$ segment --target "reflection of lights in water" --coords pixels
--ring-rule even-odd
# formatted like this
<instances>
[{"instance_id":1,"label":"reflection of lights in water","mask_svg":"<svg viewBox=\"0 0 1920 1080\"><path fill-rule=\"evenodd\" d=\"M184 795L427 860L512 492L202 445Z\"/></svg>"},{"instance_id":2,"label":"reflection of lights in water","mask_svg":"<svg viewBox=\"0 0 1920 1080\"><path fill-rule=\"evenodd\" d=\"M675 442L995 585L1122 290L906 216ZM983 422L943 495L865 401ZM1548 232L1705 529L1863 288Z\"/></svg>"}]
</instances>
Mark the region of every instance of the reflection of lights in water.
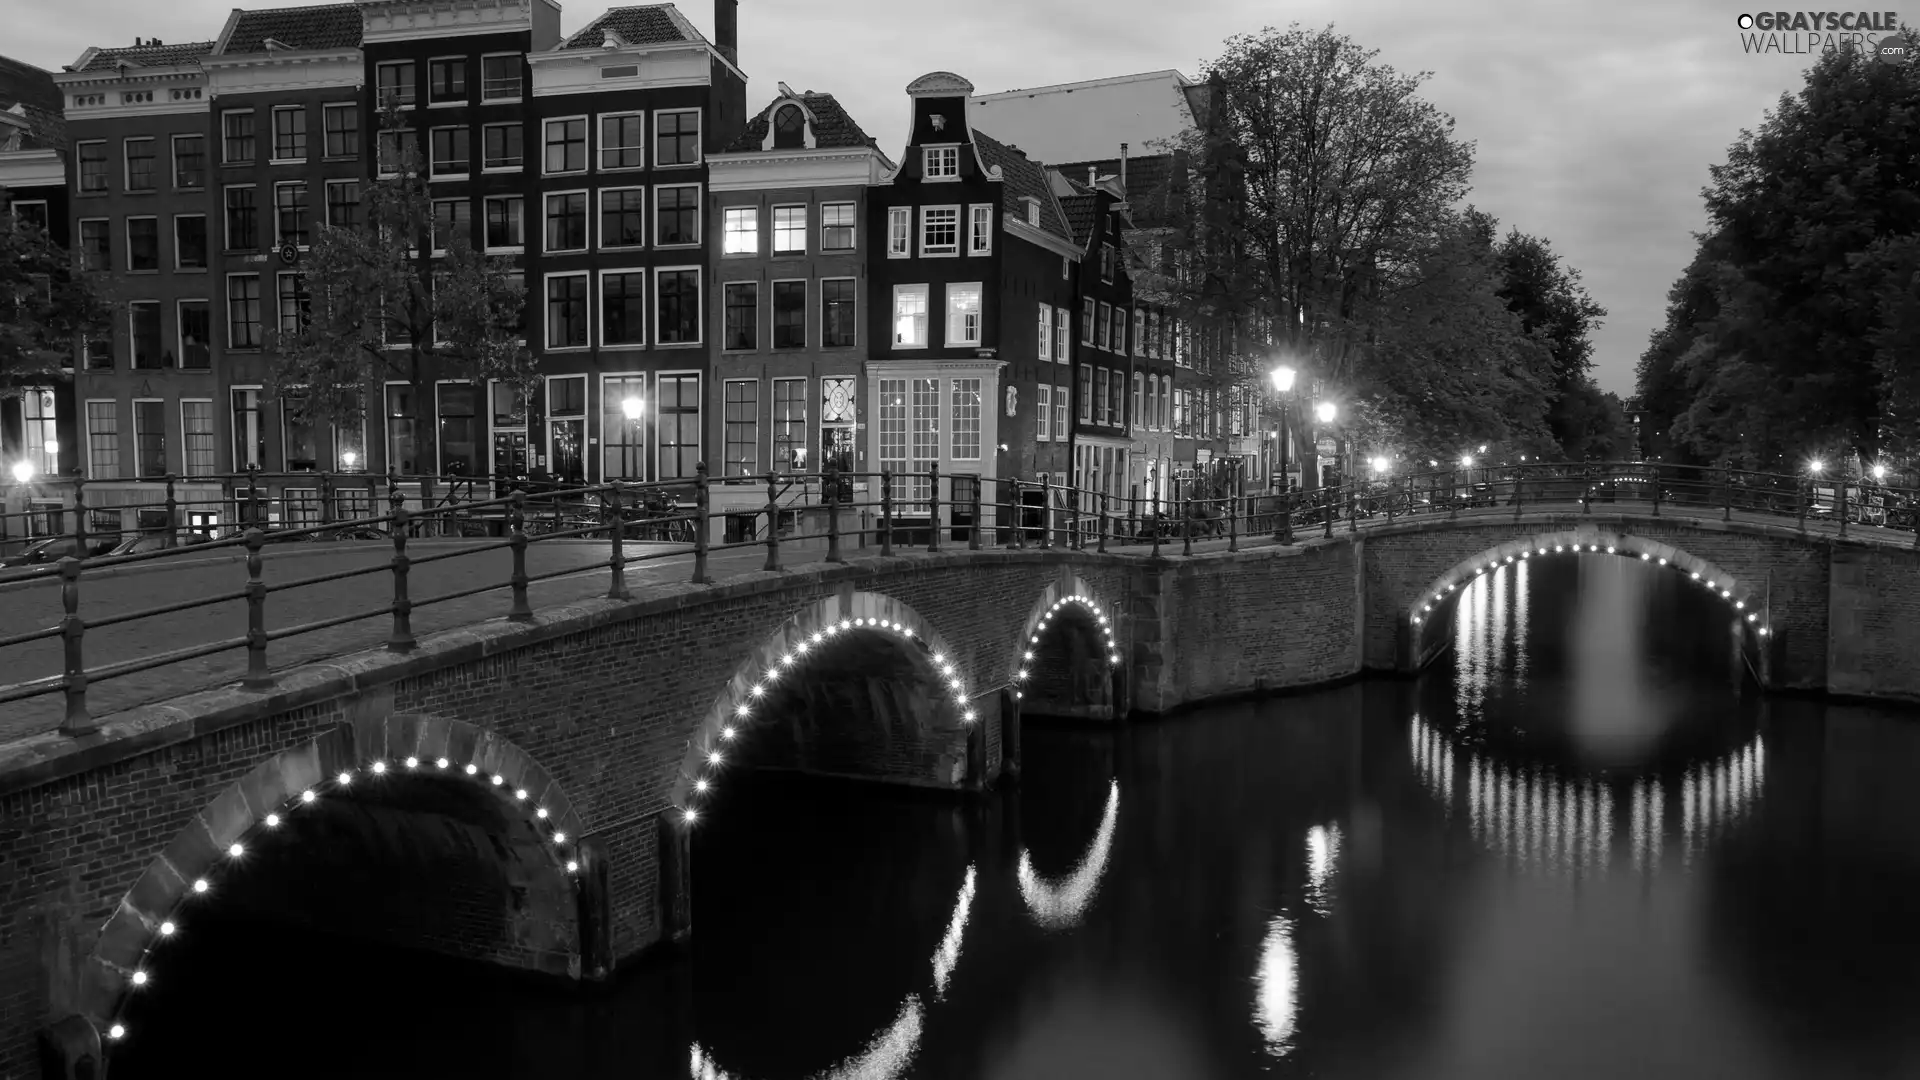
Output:
<instances>
[{"instance_id":1,"label":"reflection of lights in water","mask_svg":"<svg viewBox=\"0 0 1920 1080\"><path fill-rule=\"evenodd\" d=\"M1065 930L1077 925L1096 894L1107 865L1118 813L1119 787L1116 779L1111 785L1108 798L1099 827L1079 865L1072 874L1057 884L1041 877L1034 868L1029 852L1023 849L1018 861L1017 880L1020 893L1030 915L1037 924L1049 930Z\"/></svg>"},{"instance_id":2,"label":"reflection of lights in water","mask_svg":"<svg viewBox=\"0 0 1920 1080\"><path fill-rule=\"evenodd\" d=\"M1516 665L1521 669L1517 679L1524 684L1525 624L1527 565L1524 561L1500 566L1470 579L1461 589L1454 616L1454 650L1456 710L1463 717L1478 718L1494 681L1508 677L1508 638L1512 635ZM1510 618L1509 596L1519 607L1516 618Z\"/></svg>"},{"instance_id":3,"label":"reflection of lights in water","mask_svg":"<svg viewBox=\"0 0 1920 1080\"><path fill-rule=\"evenodd\" d=\"M1514 614L1513 618L1514 634L1512 670L1509 674L1515 689L1524 689L1527 681L1529 655L1528 650L1530 571L1530 561L1524 558L1514 565L1515 580L1514 593Z\"/></svg>"},{"instance_id":4,"label":"reflection of lights in water","mask_svg":"<svg viewBox=\"0 0 1920 1080\"><path fill-rule=\"evenodd\" d=\"M1319 915L1329 915L1331 898L1330 883L1337 866L1342 836L1338 824L1326 826L1315 825L1309 829L1307 837L1308 859L1308 884L1307 895L1309 904Z\"/></svg>"},{"instance_id":5,"label":"reflection of lights in water","mask_svg":"<svg viewBox=\"0 0 1920 1080\"><path fill-rule=\"evenodd\" d=\"M919 1047L925 1014L918 994L908 993L891 1025L875 1035L862 1053L843 1062L836 1068L816 1074L817 1080L896 1080L905 1075ZM969 864L945 934L932 959L936 993L943 993L961 952L962 939L975 890L976 868ZM690 1046L690 1077L694 1080L744 1080L720 1067L712 1055L697 1040Z\"/></svg>"},{"instance_id":6,"label":"reflection of lights in water","mask_svg":"<svg viewBox=\"0 0 1920 1080\"><path fill-rule=\"evenodd\" d=\"M975 888L975 867L969 866L967 873L947 930L940 946L933 958L933 970L936 993L944 995L948 980L960 954L962 940Z\"/></svg>"},{"instance_id":7,"label":"reflection of lights in water","mask_svg":"<svg viewBox=\"0 0 1920 1080\"><path fill-rule=\"evenodd\" d=\"M1265 1039L1270 1053L1277 1057L1287 1055L1292 1049L1298 1003L1298 984L1297 957L1292 936L1292 923L1284 916L1276 916L1269 922L1269 930L1264 940L1255 977L1256 995L1256 1021Z\"/></svg>"},{"instance_id":8,"label":"reflection of lights in water","mask_svg":"<svg viewBox=\"0 0 1920 1080\"><path fill-rule=\"evenodd\" d=\"M1410 750L1416 774L1425 788L1452 813L1452 774L1464 771L1464 796L1472 837L1518 865L1542 873L1560 876L1586 870L1605 872L1612 859L1615 810L1612 784L1597 778L1566 775L1539 765L1512 765L1469 751L1463 767L1450 740L1416 715L1410 726ZM1624 800L1633 867L1639 873L1657 872L1663 853L1668 803L1678 802L1684 857L1688 860L1750 812L1762 794L1764 782L1764 742L1757 734L1750 743L1716 762L1695 764L1677 780L1650 775L1631 781L1631 794Z\"/></svg>"}]
</instances>

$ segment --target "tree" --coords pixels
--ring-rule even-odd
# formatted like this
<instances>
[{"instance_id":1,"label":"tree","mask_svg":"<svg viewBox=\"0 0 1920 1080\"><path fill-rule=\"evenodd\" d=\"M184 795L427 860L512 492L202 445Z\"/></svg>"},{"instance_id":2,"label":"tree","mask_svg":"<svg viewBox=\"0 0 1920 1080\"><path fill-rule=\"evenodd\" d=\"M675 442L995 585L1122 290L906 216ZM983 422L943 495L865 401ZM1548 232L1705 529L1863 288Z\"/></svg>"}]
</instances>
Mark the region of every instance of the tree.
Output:
<instances>
[{"instance_id":1,"label":"tree","mask_svg":"<svg viewBox=\"0 0 1920 1080\"><path fill-rule=\"evenodd\" d=\"M1636 394L1650 457L1686 464L1703 464L1686 440L1676 435L1676 426L1687 411L1691 396L1683 356L1718 312L1718 300L1711 277L1718 263L1718 240L1713 234L1700 234L1697 254L1679 280L1669 290L1665 323L1651 334L1649 344L1636 366Z\"/></svg>"},{"instance_id":2,"label":"tree","mask_svg":"<svg viewBox=\"0 0 1920 1080\"><path fill-rule=\"evenodd\" d=\"M1591 378L1592 333L1608 313L1584 290L1578 270L1565 266L1548 241L1512 229L1499 246L1499 257L1503 272L1500 295L1521 319L1525 331L1540 338L1547 345L1549 390L1546 422L1564 458L1582 461L1612 439L1612 421L1602 394Z\"/></svg>"},{"instance_id":3,"label":"tree","mask_svg":"<svg viewBox=\"0 0 1920 1080\"><path fill-rule=\"evenodd\" d=\"M84 270L78 261L36 224L15 217L12 213L0 208L0 398L15 397L26 388L70 377L80 337L104 328L110 319L107 297L99 276Z\"/></svg>"},{"instance_id":4,"label":"tree","mask_svg":"<svg viewBox=\"0 0 1920 1080\"><path fill-rule=\"evenodd\" d=\"M387 380L404 381L410 389L418 460L433 461L436 432L425 420L435 379L505 380L530 390L537 362L523 341L525 291L511 258L475 252L463 221L437 220L417 147L410 146L399 112L389 107L383 118L380 158L394 173L370 184L360 205L363 219L350 228L319 225L304 266L305 299L299 326L291 334L277 328L267 336L280 361L270 377L275 394L302 401L307 417L355 427ZM400 472L399 463L388 462L389 472Z\"/></svg>"}]
</instances>

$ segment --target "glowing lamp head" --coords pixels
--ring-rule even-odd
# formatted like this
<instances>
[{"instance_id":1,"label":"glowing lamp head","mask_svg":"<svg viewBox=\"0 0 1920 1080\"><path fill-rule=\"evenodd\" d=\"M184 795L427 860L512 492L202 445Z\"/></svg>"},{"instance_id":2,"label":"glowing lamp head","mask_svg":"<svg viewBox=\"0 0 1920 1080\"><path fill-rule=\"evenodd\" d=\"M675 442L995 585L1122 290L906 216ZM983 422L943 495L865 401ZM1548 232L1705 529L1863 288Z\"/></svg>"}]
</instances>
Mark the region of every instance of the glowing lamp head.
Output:
<instances>
[{"instance_id":1,"label":"glowing lamp head","mask_svg":"<svg viewBox=\"0 0 1920 1080\"><path fill-rule=\"evenodd\" d=\"M23 460L13 464L11 472L15 481L20 484L26 484L31 481L35 473L35 467L32 462Z\"/></svg>"},{"instance_id":2,"label":"glowing lamp head","mask_svg":"<svg viewBox=\"0 0 1920 1080\"><path fill-rule=\"evenodd\" d=\"M1371 459L1372 470L1376 473L1383 473L1387 472L1390 464L1387 458L1381 456L1377 456Z\"/></svg>"},{"instance_id":3,"label":"glowing lamp head","mask_svg":"<svg viewBox=\"0 0 1920 1080\"><path fill-rule=\"evenodd\" d=\"M1809 461L1808 466L1810 473L1818 474L1824 471L1824 462L1817 458Z\"/></svg>"},{"instance_id":4,"label":"glowing lamp head","mask_svg":"<svg viewBox=\"0 0 1920 1080\"><path fill-rule=\"evenodd\" d=\"M123 1024L115 1023L108 1029L108 1037L113 1040L119 1040L125 1038L126 1030Z\"/></svg>"},{"instance_id":5,"label":"glowing lamp head","mask_svg":"<svg viewBox=\"0 0 1920 1080\"><path fill-rule=\"evenodd\" d=\"M623 399L621 405L623 413L629 421L637 421L641 419L643 411L643 403L640 397L630 395Z\"/></svg>"},{"instance_id":6,"label":"glowing lamp head","mask_svg":"<svg viewBox=\"0 0 1920 1080\"><path fill-rule=\"evenodd\" d=\"M1474 459L1472 455L1463 455L1460 462L1463 467L1472 467L1474 463Z\"/></svg>"},{"instance_id":7,"label":"glowing lamp head","mask_svg":"<svg viewBox=\"0 0 1920 1080\"><path fill-rule=\"evenodd\" d=\"M1872 467L1872 475L1877 480L1883 480L1887 473L1887 467L1883 464L1877 464Z\"/></svg>"},{"instance_id":8,"label":"glowing lamp head","mask_svg":"<svg viewBox=\"0 0 1920 1080\"><path fill-rule=\"evenodd\" d=\"M355 467L359 457L357 452L349 450L342 453L341 458L343 466L350 470Z\"/></svg>"},{"instance_id":9,"label":"glowing lamp head","mask_svg":"<svg viewBox=\"0 0 1920 1080\"><path fill-rule=\"evenodd\" d=\"M1288 366L1282 365L1274 369L1271 373L1272 384L1277 392L1284 393L1290 392L1295 382L1296 374L1294 369Z\"/></svg>"},{"instance_id":10,"label":"glowing lamp head","mask_svg":"<svg viewBox=\"0 0 1920 1080\"><path fill-rule=\"evenodd\" d=\"M1321 402L1315 406L1315 415L1322 424L1331 424L1337 416L1337 406L1331 402Z\"/></svg>"}]
</instances>

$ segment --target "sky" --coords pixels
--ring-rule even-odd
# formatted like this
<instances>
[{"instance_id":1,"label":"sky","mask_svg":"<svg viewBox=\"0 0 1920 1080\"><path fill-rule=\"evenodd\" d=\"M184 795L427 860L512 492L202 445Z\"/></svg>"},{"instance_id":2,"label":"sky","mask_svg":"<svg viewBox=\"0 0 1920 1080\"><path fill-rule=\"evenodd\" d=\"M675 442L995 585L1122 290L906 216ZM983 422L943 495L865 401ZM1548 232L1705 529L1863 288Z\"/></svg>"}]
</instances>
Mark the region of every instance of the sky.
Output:
<instances>
[{"instance_id":1,"label":"sky","mask_svg":"<svg viewBox=\"0 0 1920 1080\"><path fill-rule=\"evenodd\" d=\"M1297 0L1284 4L1247 0L1107 0L1092 6L1065 0L740 0L740 63L750 78L750 108L764 108L783 80L795 89L833 93L896 159L907 132L906 84L928 71L949 70L968 78L981 94L1172 68L1196 77L1227 37L1297 21L1310 29L1332 24L1401 72L1431 71L1422 96L1457 120L1456 136L1477 145L1471 201L1507 225L1549 240L1609 315L1595 336L1594 373L1602 388L1628 394L1649 334L1663 322L1667 290L1690 260L1705 220L1700 191L1742 128L1756 128L1783 93L1797 92L1812 55L1746 52L1739 27L1740 0L1455 0ZM230 0L61 0L50 17L10 20L4 49L9 56L56 70L90 45L129 46L137 36L180 42L215 39L230 11ZM562 31L571 34L609 6L563 0ZM710 37L714 21L710 0L689 0L679 8ZM100 27L122 28L104 39Z\"/></svg>"}]
</instances>

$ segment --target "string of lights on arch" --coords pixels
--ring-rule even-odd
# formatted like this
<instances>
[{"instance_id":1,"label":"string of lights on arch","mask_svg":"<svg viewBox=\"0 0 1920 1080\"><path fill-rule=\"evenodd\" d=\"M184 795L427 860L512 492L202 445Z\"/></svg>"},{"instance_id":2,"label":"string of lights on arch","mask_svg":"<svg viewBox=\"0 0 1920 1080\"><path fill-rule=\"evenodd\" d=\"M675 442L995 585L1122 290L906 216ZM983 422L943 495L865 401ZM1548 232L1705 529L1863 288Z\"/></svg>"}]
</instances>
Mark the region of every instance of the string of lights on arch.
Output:
<instances>
[{"instance_id":1,"label":"string of lights on arch","mask_svg":"<svg viewBox=\"0 0 1920 1080\"><path fill-rule=\"evenodd\" d=\"M323 797L348 792L363 773L377 780L393 774L464 775L506 797L509 793L505 775L485 772L473 761L456 768L450 758L443 756L427 761L411 755L395 766L380 758L360 768L343 769L335 775L284 800L278 809L268 813L222 852L224 859L191 882L188 890L143 949L141 961L128 977L132 990L148 988L153 982L147 961L159 947L178 939L182 927L177 912L189 902L212 897L216 878L234 869L249 853L245 838L261 830L278 831L292 816L316 804ZM510 793L512 802L527 811L527 821L571 879L580 870L579 862L571 847L572 842L548 809L525 788L513 787ZM105 1036L111 1041L119 1042L128 1036L128 1029L120 1017L131 1001L131 994L122 996Z\"/></svg>"},{"instance_id":2,"label":"string of lights on arch","mask_svg":"<svg viewBox=\"0 0 1920 1080\"><path fill-rule=\"evenodd\" d=\"M1050 620L1068 605L1077 605L1093 615L1104 637L1104 644L1110 665L1118 665L1120 657L1115 644L1112 623L1090 596L1076 593L1056 600L1040 618L1022 649L1022 659L1015 675L1015 682L1023 682L1030 676L1026 665L1034 661L1036 656L1032 648L1040 643L1040 634L1046 630ZM1017 700L1023 697L1022 691L1016 688L1014 693Z\"/></svg>"},{"instance_id":3,"label":"string of lights on arch","mask_svg":"<svg viewBox=\"0 0 1920 1080\"><path fill-rule=\"evenodd\" d=\"M978 720L978 714L967 695L965 682L954 663L908 626L893 620L862 617L841 619L827 625L795 644L762 673L747 691L747 699L734 705L732 714L717 732L720 743L731 744L739 737L741 727L758 719L754 708L771 692L782 677L797 669L808 654L842 634L857 630L871 630L892 634L928 653L951 693L951 700L960 712L963 723L970 726ZM703 796L711 792L726 758L720 747L709 742L700 748L701 774L691 777L693 794ZM688 824L698 820L699 808L692 805L677 806Z\"/></svg>"},{"instance_id":4,"label":"string of lights on arch","mask_svg":"<svg viewBox=\"0 0 1920 1080\"><path fill-rule=\"evenodd\" d=\"M1751 597L1744 594L1737 598L1729 587L1733 582L1722 582L1710 577L1704 580L1700 572L1687 570L1685 566L1648 552L1620 551L1618 545L1580 544L1554 544L1550 552L1546 546L1519 551L1517 560L1524 561L1537 556L1564 553L1603 553L1630 558L1635 555L1643 562L1655 562L1662 567L1672 566L1676 570L1690 575L1690 580L1701 584L1710 592L1731 603L1735 610L1744 613L1745 621L1750 624L1758 623L1760 612L1747 610ZM1435 604L1441 603L1462 584L1468 584L1487 573L1516 562L1516 555L1509 554L1502 559L1492 559L1485 566L1476 565L1470 574L1436 587L1431 600L1422 597L1410 621L1417 626L1423 622L1422 616L1432 612ZM1759 636L1767 636L1770 630L1765 624L1753 627Z\"/></svg>"}]
</instances>

